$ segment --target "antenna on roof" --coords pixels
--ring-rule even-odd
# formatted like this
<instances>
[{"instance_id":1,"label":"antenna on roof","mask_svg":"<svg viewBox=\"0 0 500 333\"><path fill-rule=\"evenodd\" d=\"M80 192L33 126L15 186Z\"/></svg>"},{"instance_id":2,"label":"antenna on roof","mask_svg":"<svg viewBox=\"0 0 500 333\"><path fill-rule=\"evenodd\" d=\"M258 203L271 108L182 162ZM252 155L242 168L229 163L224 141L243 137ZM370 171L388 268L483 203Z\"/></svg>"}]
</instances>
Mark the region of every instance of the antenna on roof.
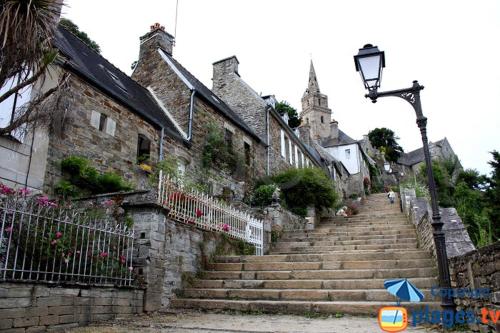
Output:
<instances>
[{"instance_id":1,"label":"antenna on roof","mask_svg":"<svg viewBox=\"0 0 500 333\"><path fill-rule=\"evenodd\" d=\"M176 4L175 19L174 35L174 38L176 38L177 24L178 10L178 6L179 0L176 0Z\"/></svg>"}]
</instances>

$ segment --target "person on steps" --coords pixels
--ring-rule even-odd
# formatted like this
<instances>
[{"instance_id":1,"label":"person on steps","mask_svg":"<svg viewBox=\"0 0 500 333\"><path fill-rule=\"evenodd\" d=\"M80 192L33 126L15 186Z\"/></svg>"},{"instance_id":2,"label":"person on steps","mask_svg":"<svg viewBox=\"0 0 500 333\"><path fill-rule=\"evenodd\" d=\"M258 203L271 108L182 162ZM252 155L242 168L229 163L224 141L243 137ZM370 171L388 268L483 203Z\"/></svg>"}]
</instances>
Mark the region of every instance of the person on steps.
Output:
<instances>
[{"instance_id":1,"label":"person on steps","mask_svg":"<svg viewBox=\"0 0 500 333\"><path fill-rule=\"evenodd\" d=\"M391 188L390 191L388 193L388 197L391 204L395 203L394 202L395 197L395 193Z\"/></svg>"}]
</instances>

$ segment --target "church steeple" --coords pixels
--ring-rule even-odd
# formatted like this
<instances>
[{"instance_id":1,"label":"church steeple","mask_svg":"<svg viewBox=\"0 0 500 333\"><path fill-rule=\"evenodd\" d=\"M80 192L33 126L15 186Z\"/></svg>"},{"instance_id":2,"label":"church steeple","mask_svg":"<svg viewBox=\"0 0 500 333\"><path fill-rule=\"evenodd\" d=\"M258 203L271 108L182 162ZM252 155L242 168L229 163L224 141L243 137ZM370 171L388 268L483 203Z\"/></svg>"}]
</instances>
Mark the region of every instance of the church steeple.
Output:
<instances>
[{"instance_id":1,"label":"church steeple","mask_svg":"<svg viewBox=\"0 0 500 333\"><path fill-rule=\"evenodd\" d=\"M302 98L302 111L301 115L302 119L302 124L306 126L310 126L311 132L311 137L314 139L325 138L329 136L330 132L330 124L332 112L328 107L328 97L320 92L319 85L312 60L311 59L310 66L308 86Z\"/></svg>"},{"instance_id":2,"label":"church steeple","mask_svg":"<svg viewBox=\"0 0 500 333\"><path fill-rule=\"evenodd\" d=\"M312 59L311 58L310 65L309 80L308 85L308 89L307 89L309 93L319 93L320 91L319 86L316 75Z\"/></svg>"}]
</instances>

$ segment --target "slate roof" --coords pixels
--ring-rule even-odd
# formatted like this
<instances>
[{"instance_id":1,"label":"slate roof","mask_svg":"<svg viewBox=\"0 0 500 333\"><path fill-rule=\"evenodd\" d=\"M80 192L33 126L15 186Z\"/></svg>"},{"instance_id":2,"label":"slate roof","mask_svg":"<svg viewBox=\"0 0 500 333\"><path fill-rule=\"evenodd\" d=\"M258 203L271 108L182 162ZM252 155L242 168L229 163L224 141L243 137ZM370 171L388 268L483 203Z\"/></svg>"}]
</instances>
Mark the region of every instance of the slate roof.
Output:
<instances>
[{"instance_id":1,"label":"slate roof","mask_svg":"<svg viewBox=\"0 0 500 333\"><path fill-rule=\"evenodd\" d=\"M405 153L399 158L397 162L400 164L408 166L412 166L425 160L425 156L424 154L423 147L417 149L407 153ZM442 139L432 144L440 146L443 143L445 139Z\"/></svg>"},{"instance_id":2,"label":"slate roof","mask_svg":"<svg viewBox=\"0 0 500 333\"><path fill-rule=\"evenodd\" d=\"M326 147L331 147L344 145L353 144L357 143L357 141L348 136L346 133L339 129L338 132L338 138L327 138L323 140L322 139L321 146Z\"/></svg>"},{"instance_id":3,"label":"slate roof","mask_svg":"<svg viewBox=\"0 0 500 333\"><path fill-rule=\"evenodd\" d=\"M230 120L241 129L254 138L260 142L261 140L256 134L234 111L208 88L202 83L192 74L170 55L162 50L164 56L168 57L168 58L187 80L189 81L196 91L198 93L210 104L215 108L223 115Z\"/></svg>"},{"instance_id":4,"label":"slate roof","mask_svg":"<svg viewBox=\"0 0 500 333\"><path fill-rule=\"evenodd\" d=\"M86 81L123 105L127 107L153 125L158 128L164 127L165 133L171 137L179 140L183 140L182 136L155 101L149 92L142 86L125 74L67 30L59 26L55 34L55 47L69 60L62 66L77 74Z\"/></svg>"}]
</instances>

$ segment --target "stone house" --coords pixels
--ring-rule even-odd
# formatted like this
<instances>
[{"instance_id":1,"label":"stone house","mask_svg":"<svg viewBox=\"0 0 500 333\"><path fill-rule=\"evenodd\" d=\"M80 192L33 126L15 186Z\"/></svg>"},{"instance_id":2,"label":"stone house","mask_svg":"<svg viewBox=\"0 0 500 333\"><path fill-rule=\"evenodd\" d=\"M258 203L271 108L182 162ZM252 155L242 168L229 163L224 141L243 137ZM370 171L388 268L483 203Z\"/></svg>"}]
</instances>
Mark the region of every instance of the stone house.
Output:
<instances>
[{"instance_id":1,"label":"stone house","mask_svg":"<svg viewBox=\"0 0 500 333\"><path fill-rule=\"evenodd\" d=\"M211 183L212 194L217 195L228 192L233 198L241 200L252 181L265 174L264 151L261 139L243 119L215 93L208 88L195 77L173 57L174 38L159 25L154 25L150 32L140 38L140 53L138 62L131 77L145 87L155 99L174 126L181 134L183 139L187 144L182 147L178 145L166 148L166 153L177 157L186 173L197 175L196 181L203 181ZM219 129L224 136L225 143L231 146L231 153L238 157L240 164L235 172L228 172L212 167L210 171L202 169L204 152L207 137L215 128Z\"/></svg>"},{"instance_id":2,"label":"stone house","mask_svg":"<svg viewBox=\"0 0 500 333\"><path fill-rule=\"evenodd\" d=\"M238 70L239 62L235 55L213 63L213 92L223 100L252 128L262 141L265 148L264 155L266 174L270 175L291 167L304 167L315 166L325 169L325 165L314 149L301 139L298 132L288 126L288 115L281 116L275 109L276 101L275 96L261 96L249 85L243 80Z\"/></svg>"},{"instance_id":3,"label":"stone house","mask_svg":"<svg viewBox=\"0 0 500 333\"><path fill-rule=\"evenodd\" d=\"M149 188L148 174L139 167L139 162L145 160L152 165L168 157L173 157L177 160L180 173L193 176L193 181L203 181L215 196L224 196L242 200L249 182L265 174L264 151L261 140L235 112L192 75L172 57L174 38L158 25L153 25L149 33L141 38L140 58L131 79L61 26L56 32L55 45L60 53L57 63L51 70L55 74L70 73L67 92L54 120L49 127L35 128L34 132L27 133L23 144L13 138L0 138L0 176L4 182L17 187L23 187L27 178L27 187L50 192L61 177L60 160L72 155L85 156L101 172L113 171L121 175L137 189ZM238 157L231 171L212 166L204 167L203 159L207 136L215 129L220 129L224 146L231 147L231 154ZM33 88L42 91L48 89L55 84L55 80L47 80L43 86Z\"/></svg>"},{"instance_id":4,"label":"stone house","mask_svg":"<svg viewBox=\"0 0 500 333\"><path fill-rule=\"evenodd\" d=\"M164 147L172 145L183 146L183 138L156 102L150 92L122 72L64 28L59 27L56 31L54 45L60 52L55 65L50 69L51 73L42 85L37 84L33 88L34 92L45 91L55 85L58 76L64 72L70 74L66 91L60 103L48 103L46 112L54 113L51 125L36 127L27 133L23 142L16 141L12 138L1 138L2 154L0 166L2 181L10 185L21 187L27 186L37 190L50 192L61 176L60 163L63 158L74 155L87 157L100 172L112 171L121 175L137 188L147 187L147 175L139 167L137 161L140 154L147 154L153 163L159 160L164 153Z\"/></svg>"},{"instance_id":5,"label":"stone house","mask_svg":"<svg viewBox=\"0 0 500 333\"><path fill-rule=\"evenodd\" d=\"M419 173L422 166L425 165L425 155L422 147L401 155L394 167L398 169L407 177L413 178L413 176ZM458 156L455 153L446 137L436 142L429 142L429 150L432 160L448 160L455 161L456 165L455 169L456 171L454 177L458 176L458 171L462 169Z\"/></svg>"},{"instance_id":6,"label":"stone house","mask_svg":"<svg viewBox=\"0 0 500 333\"><path fill-rule=\"evenodd\" d=\"M317 143L323 149L325 153L330 155L333 160L338 161L343 165L343 169L347 170L348 178L344 186L343 191L344 197L354 194L360 195L364 195L364 178L370 179L370 176L368 164L374 164L374 162L361 147L361 141L354 140L341 130L339 129L337 120L332 119L332 111L328 106L328 96L321 93L313 64L311 60L310 68L308 86L302 98L302 110L301 114L302 120L300 131L309 132L311 140Z\"/></svg>"}]
</instances>

